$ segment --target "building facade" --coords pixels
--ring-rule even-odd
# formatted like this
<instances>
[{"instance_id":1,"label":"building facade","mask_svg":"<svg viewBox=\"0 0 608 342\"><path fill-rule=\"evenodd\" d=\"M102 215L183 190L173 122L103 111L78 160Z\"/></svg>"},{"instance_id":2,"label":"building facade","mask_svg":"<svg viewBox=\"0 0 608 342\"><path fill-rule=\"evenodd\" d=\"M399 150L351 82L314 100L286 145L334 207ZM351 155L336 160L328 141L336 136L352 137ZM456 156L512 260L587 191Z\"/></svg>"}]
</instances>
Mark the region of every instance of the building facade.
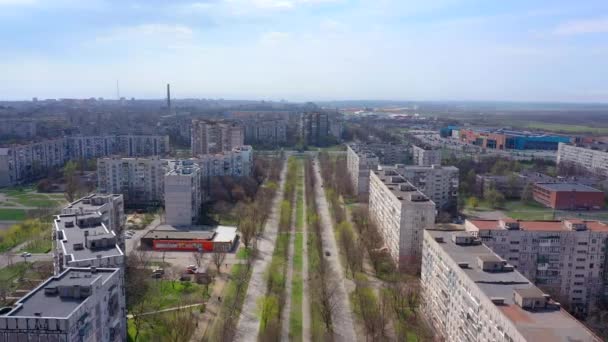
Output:
<instances>
[{"instance_id":1,"label":"building facade","mask_svg":"<svg viewBox=\"0 0 608 342\"><path fill-rule=\"evenodd\" d=\"M300 136L304 144L316 146L324 146L328 144L330 140L330 125L329 114L325 112L305 112L300 115Z\"/></svg>"},{"instance_id":2,"label":"building facade","mask_svg":"<svg viewBox=\"0 0 608 342\"><path fill-rule=\"evenodd\" d=\"M412 145L412 156L414 165L422 166L441 165L441 150L439 149L428 146L422 146Z\"/></svg>"},{"instance_id":3,"label":"building facade","mask_svg":"<svg viewBox=\"0 0 608 342\"><path fill-rule=\"evenodd\" d=\"M422 299L422 311L441 338L446 341L498 341L521 342L552 341L559 342L576 341L597 342L602 341L578 321L561 309L560 304L535 286L511 265L482 244L480 240L465 232L431 231L426 230L424 236L421 277Z\"/></svg>"},{"instance_id":4,"label":"building facade","mask_svg":"<svg viewBox=\"0 0 608 342\"><path fill-rule=\"evenodd\" d=\"M164 179L166 162L157 157L151 158L101 158L97 160L98 192L105 194L122 194L124 197L125 205L133 207L152 206L156 206L163 202L164 190Z\"/></svg>"},{"instance_id":5,"label":"building facade","mask_svg":"<svg viewBox=\"0 0 608 342\"><path fill-rule=\"evenodd\" d=\"M395 167L395 171L401 175L419 190L427 196L437 205L437 209L456 212L458 201L459 177L459 169L453 166L442 166L438 165L426 166L414 166L398 164Z\"/></svg>"},{"instance_id":6,"label":"building facade","mask_svg":"<svg viewBox=\"0 0 608 342\"><path fill-rule=\"evenodd\" d=\"M235 122L193 119L191 129L191 152L194 157L207 154L213 154L230 151L234 148L244 145L245 133L243 126Z\"/></svg>"},{"instance_id":7,"label":"building facade","mask_svg":"<svg viewBox=\"0 0 608 342\"><path fill-rule=\"evenodd\" d=\"M164 177L165 222L170 225L183 226L197 224L200 216L202 196L201 179L201 170L194 160L177 160L169 162L168 171Z\"/></svg>"},{"instance_id":8,"label":"building facade","mask_svg":"<svg viewBox=\"0 0 608 342\"><path fill-rule=\"evenodd\" d=\"M579 166L595 174L602 176L608 176L608 148L605 144L583 145L576 145L565 143L560 143L557 154L557 165L562 164L571 163Z\"/></svg>"},{"instance_id":9,"label":"building facade","mask_svg":"<svg viewBox=\"0 0 608 342\"><path fill-rule=\"evenodd\" d=\"M103 342L119 342L127 340L127 326L125 297L121 292L124 287L124 281L119 269L113 268L69 268L55 276L48 279L16 302L14 306L8 313L0 314L0 341L41 342L45 341L68 342L94 341Z\"/></svg>"},{"instance_id":10,"label":"building facade","mask_svg":"<svg viewBox=\"0 0 608 342\"><path fill-rule=\"evenodd\" d=\"M370 172L377 169L379 161L377 156L363 146L354 144L349 144L347 147L347 170L355 193L361 198L365 197L369 192L369 182Z\"/></svg>"},{"instance_id":11,"label":"building facade","mask_svg":"<svg viewBox=\"0 0 608 342\"><path fill-rule=\"evenodd\" d=\"M36 179L52 168L60 168L69 160L69 156L67 152L67 141L63 138L59 138L22 145L16 145L0 148L0 186L9 186Z\"/></svg>"},{"instance_id":12,"label":"building facade","mask_svg":"<svg viewBox=\"0 0 608 342\"><path fill-rule=\"evenodd\" d=\"M235 148L228 152L203 155L199 157L197 162L202 171L203 180L207 180L209 177L222 176L244 177L251 176L253 164L253 147L246 145Z\"/></svg>"},{"instance_id":13,"label":"building facade","mask_svg":"<svg viewBox=\"0 0 608 342\"><path fill-rule=\"evenodd\" d=\"M111 231L115 232L118 238L120 247L124 250L124 246L123 235L126 218L124 212L124 202L123 195L119 194L91 194L69 204L61 210L61 215L72 215L99 214L102 219L102 223Z\"/></svg>"},{"instance_id":14,"label":"building facade","mask_svg":"<svg viewBox=\"0 0 608 342\"><path fill-rule=\"evenodd\" d=\"M533 196L534 200L550 208L562 210L591 209L598 209L603 208L605 196L603 191L584 185L576 183L535 183L533 189Z\"/></svg>"},{"instance_id":15,"label":"building facade","mask_svg":"<svg viewBox=\"0 0 608 342\"><path fill-rule=\"evenodd\" d=\"M558 143L567 143L571 141L570 137L565 136L541 134L537 133L508 130L506 129L470 129L460 128L459 135L461 141L485 148L503 150L558 150Z\"/></svg>"},{"instance_id":16,"label":"building facade","mask_svg":"<svg viewBox=\"0 0 608 342\"><path fill-rule=\"evenodd\" d=\"M417 267L421 256L423 230L433 228L436 214L435 203L417 189L394 170L377 170L370 173L369 210L370 219L376 224L380 233L383 237L389 252L397 264L402 268Z\"/></svg>"},{"instance_id":17,"label":"building facade","mask_svg":"<svg viewBox=\"0 0 608 342\"><path fill-rule=\"evenodd\" d=\"M251 145L252 144L258 144L271 146L275 146L283 144L287 142L287 120L277 119L251 119L247 120L243 120L242 124L244 128L244 143Z\"/></svg>"},{"instance_id":18,"label":"building facade","mask_svg":"<svg viewBox=\"0 0 608 342\"><path fill-rule=\"evenodd\" d=\"M605 272L608 237L608 226L598 221L567 220L561 221L529 221L505 219L501 220L466 220L465 229L478 237L492 250L513 265L527 278L556 298L576 315L584 317L606 298L606 287Z\"/></svg>"}]
</instances>

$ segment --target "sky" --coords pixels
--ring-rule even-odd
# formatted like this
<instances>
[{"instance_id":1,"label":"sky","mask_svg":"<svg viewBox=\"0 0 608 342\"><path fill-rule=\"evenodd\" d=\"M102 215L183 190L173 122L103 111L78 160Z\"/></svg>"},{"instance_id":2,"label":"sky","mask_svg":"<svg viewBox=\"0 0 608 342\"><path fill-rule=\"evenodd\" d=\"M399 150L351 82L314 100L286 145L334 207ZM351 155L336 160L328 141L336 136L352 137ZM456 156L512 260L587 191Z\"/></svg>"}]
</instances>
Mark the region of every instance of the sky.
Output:
<instances>
[{"instance_id":1,"label":"sky","mask_svg":"<svg viewBox=\"0 0 608 342\"><path fill-rule=\"evenodd\" d=\"M0 0L0 100L55 98L117 97L116 84L118 80L121 97L163 98L166 83L170 83L175 97L308 101L323 100L438 100L608 102L608 1L603 0L291 0Z\"/></svg>"}]
</instances>

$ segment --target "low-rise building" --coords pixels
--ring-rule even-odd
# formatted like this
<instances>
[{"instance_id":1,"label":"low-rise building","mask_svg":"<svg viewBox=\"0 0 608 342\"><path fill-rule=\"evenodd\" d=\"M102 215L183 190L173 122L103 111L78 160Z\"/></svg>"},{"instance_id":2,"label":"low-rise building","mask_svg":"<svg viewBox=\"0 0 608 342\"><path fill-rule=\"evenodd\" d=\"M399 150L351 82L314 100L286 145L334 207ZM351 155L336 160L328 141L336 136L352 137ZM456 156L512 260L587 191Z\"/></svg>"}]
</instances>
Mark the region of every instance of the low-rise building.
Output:
<instances>
[{"instance_id":1,"label":"low-rise building","mask_svg":"<svg viewBox=\"0 0 608 342\"><path fill-rule=\"evenodd\" d=\"M481 243L479 239L465 232L433 231L426 230L424 236L421 277L422 299L422 311L441 338L446 341L508 341L512 342L563 341L598 342L602 340L595 335L582 324L562 309L559 304L529 281L510 264Z\"/></svg>"},{"instance_id":2,"label":"low-rise building","mask_svg":"<svg viewBox=\"0 0 608 342\"><path fill-rule=\"evenodd\" d=\"M421 254L423 229L434 228L436 212L435 203L409 183L393 169L383 169L370 172L369 214L372 221L376 224L389 252L397 264L402 268L417 267Z\"/></svg>"},{"instance_id":3,"label":"low-rise building","mask_svg":"<svg viewBox=\"0 0 608 342\"><path fill-rule=\"evenodd\" d=\"M608 176L608 145L603 143L590 144L582 145L584 144L577 145L566 143L560 143L557 152L557 165L571 163L583 168L595 174L603 176Z\"/></svg>"},{"instance_id":4,"label":"low-rise building","mask_svg":"<svg viewBox=\"0 0 608 342\"><path fill-rule=\"evenodd\" d=\"M165 223L172 225L188 225L197 224L200 216L202 196L201 181L201 170L194 160L175 160L168 163L168 171L164 177Z\"/></svg>"},{"instance_id":5,"label":"low-rise building","mask_svg":"<svg viewBox=\"0 0 608 342\"><path fill-rule=\"evenodd\" d=\"M451 166L431 165L433 166L417 166L398 164L395 167L395 171L401 175L419 190L427 196L437 205L437 209L450 212L457 212L459 181L459 172L458 168Z\"/></svg>"},{"instance_id":6,"label":"low-rise building","mask_svg":"<svg viewBox=\"0 0 608 342\"><path fill-rule=\"evenodd\" d=\"M233 249L238 238L236 227L222 226L211 227L199 226L176 226L167 224L163 224L152 230L141 238L142 245L143 245L158 251L189 251L212 252L228 252Z\"/></svg>"},{"instance_id":7,"label":"low-rise building","mask_svg":"<svg viewBox=\"0 0 608 342\"><path fill-rule=\"evenodd\" d=\"M603 191L584 185L576 183L535 183L533 189L533 196L534 200L550 208L564 210L589 209L601 209L604 205L604 200L605 196Z\"/></svg>"},{"instance_id":8,"label":"low-rise building","mask_svg":"<svg viewBox=\"0 0 608 342\"><path fill-rule=\"evenodd\" d=\"M607 260L608 225L597 221L584 221L572 219L561 221L530 221L507 219L500 220L466 220L465 229L480 238L482 242L515 267L527 278L556 298L576 315L584 316L606 299L605 264Z\"/></svg>"},{"instance_id":9,"label":"low-rise building","mask_svg":"<svg viewBox=\"0 0 608 342\"><path fill-rule=\"evenodd\" d=\"M45 341L77 342L84 341L115 342L127 341L126 302L123 294L124 288L124 281L120 270L116 268L69 268L50 278L18 300L10 311L3 310L0 314L0 341L40 342Z\"/></svg>"},{"instance_id":10,"label":"low-rise building","mask_svg":"<svg viewBox=\"0 0 608 342\"><path fill-rule=\"evenodd\" d=\"M362 198L364 198L369 192L369 183L370 171L376 170L379 164L378 157L365 147L365 146L353 144L349 144L347 147L347 169L355 194Z\"/></svg>"},{"instance_id":11,"label":"low-rise building","mask_svg":"<svg viewBox=\"0 0 608 342\"><path fill-rule=\"evenodd\" d=\"M413 161L414 165L422 166L441 165L441 150L435 147L423 145L418 146L413 144L412 149L412 153Z\"/></svg>"}]
</instances>

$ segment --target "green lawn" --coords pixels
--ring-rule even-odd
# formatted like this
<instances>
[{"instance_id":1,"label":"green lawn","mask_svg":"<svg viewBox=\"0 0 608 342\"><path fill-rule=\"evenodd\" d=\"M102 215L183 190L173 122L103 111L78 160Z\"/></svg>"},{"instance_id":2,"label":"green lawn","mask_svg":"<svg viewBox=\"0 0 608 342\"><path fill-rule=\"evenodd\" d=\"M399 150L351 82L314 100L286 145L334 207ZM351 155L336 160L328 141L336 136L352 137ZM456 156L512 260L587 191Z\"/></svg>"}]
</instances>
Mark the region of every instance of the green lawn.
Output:
<instances>
[{"instance_id":1,"label":"green lawn","mask_svg":"<svg viewBox=\"0 0 608 342\"><path fill-rule=\"evenodd\" d=\"M532 220L548 220L553 219L553 210L535 202L513 201L509 201L505 203L503 211L507 216L515 219Z\"/></svg>"},{"instance_id":2,"label":"green lawn","mask_svg":"<svg viewBox=\"0 0 608 342\"><path fill-rule=\"evenodd\" d=\"M2 208L4 209L0 209L0 220L16 221L20 221L25 220L26 216L26 214L25 210L21 209L6 209Z\"/></svg>"},{"instance_id":3,"label":"green lawn","mask_svg":"<svg viewBox=\"0 0 608 342\"><path fill-rule=\"evenodd\" d=\"M292 281L291 304L289 336L290 334L290 341L302 341L302 317L303 283L302 275L303 263L303 233L297 232L295 236L294 243L293 268Z\"/></svg>"},{"instance_id":4,"label":"green lawn","mask_svg":"<svg viewBox=\"0 0 608 342\"><path fill-rule=\"evenodd\" d=\"M47 253L51 250L52 246L52 242L49 237L49 239L38 239L30 241L25 247L20 250L24 252L37 253Z\"/></svg>"},{"instance_id":5,"label":"green lawn","mask_svg":"<svg viewBox=\"0 0 608 342\"><path fill-rule=\"evenodd\" d=\"M526 125L527 128L538 129L558 132L571 133L587 133L604 134L608 134L608 128L604 127L595 127L580 125L561 124L557 123L533 122L527 122Z\"/></svg>"},{"instance_id":6,"label":"green lawn","mask_svg":"<svg viewBox=\"0 0 608 342\"><path fill-rule=\"evenodd\" d=\"M16 204L11 202L0 202L0 206L9 206L13 207L17 205Z\"/></svg>"},{"instance_id":7,"label":"green lawn","mask_svg":"<svg viewBox=\"0 0 608 342\"><path fill-rule=\"evenodd\" d=\"M50 208L59 206L61 203L58 201L52 200L45 198L42 199L38 198L34 198L24 197L22 198L17 198L16 201L24 206L29 207L33 207Z\"/></svg>"},{"instance_id":8,"label":"green lawn","mask_svg":"<svg viewBox=\"0 0 608 342\"><path fill-rule=\"evenodd\" d=\"M248 258L250 251L248 248L243 247L239 249L236 254L237 259L245 260Z\"/></svg>"}]
</instances>

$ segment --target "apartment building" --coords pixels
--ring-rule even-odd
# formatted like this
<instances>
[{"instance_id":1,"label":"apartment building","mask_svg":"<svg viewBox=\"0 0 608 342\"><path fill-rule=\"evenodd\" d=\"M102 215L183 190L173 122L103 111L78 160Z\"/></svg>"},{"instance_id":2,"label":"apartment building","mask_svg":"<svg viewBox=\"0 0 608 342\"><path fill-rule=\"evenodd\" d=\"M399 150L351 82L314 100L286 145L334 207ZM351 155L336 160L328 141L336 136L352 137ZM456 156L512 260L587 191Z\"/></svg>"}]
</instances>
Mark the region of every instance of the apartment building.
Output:
<instances>
[{"instance_id":1,"label":"apartment building","mask_svg":"<svg viewBox=\"0 0 608 342\"><path fill-rule=\"evenodd\" d=\"M397 164L394 168L396 172L402 176L420 191L430 198L437 206L439 210L455 212L457 210L459 182L459 169L453 166L443 166L435 164L430 166L421 166Z\"/></svg>"},{"instance_id":2,"label":"apartment building","mask_svg":"<svg viewBox=\"0 0 608 342\"><path fill-rule=\"evenodd\" d=\"M103 342L119 342L127 340L126 302L122 290L124 286L124 280L118 268L96 268L69 268L50 278L17 301L10 311L4 308L0 314L0 341L40 342L44 341L69 342L94 341Z\"/></svg>"},{"instance_id":3,"label":"apartment building","mask_svg":"<svg viewBox=\"0 0 608 342\"><path fill-rule=\"evenodd\" d=\"M246 145L232 149L231 151L214 154L201 155L197 161L202 172L203 179L207 181L210 177L221 176L226 176L241 177L250 176L252 172L253 162L253 147Z\"/></svg>"},{"instance_id":4,"label":"apartment building","mask_svg":"<svg viewBox=\"0 0 608 342\"><path fill-rule=\"evenodd\" d=\"M410 146L403 144L381 143L371 143L366 145L379 159L380 164L384 165L405 164L410 164L412 160L411 150Z\"/></svg>"},{"instance_id":5,"label":"apartment building","mask_svg":"<svg viewBox=\"0 0 608 342\"><path fill-rule=\"evenodd\" d=\"M125 224L124 203L123 195L119 194L90 194L71 203L61 210L61 215L79 215L95 213L101 216L102 222L109 230L114 232L117 234L120 246L124 249L124 242L122 236Z\"/></svg>"},{"instance_id":6,"label":"apartment building","mask_svg":"<svg viewBox=\"0 0 608 342\"><path fill-rule=\"evenodd\" d=\"M300 136L302 140L306 145L321 146L327 145L329 143L330 131L330 123L329 114L325 112L305 112L300 115L300 122L299 126L300 130Z\"/></svg>"},{"instance_id":7,"label":"apartment building","mask_svg":"<svg viewBox=\"0 0 608 342\"><path fill-rule=\"evenodd\" d=\"M125 256L123 250L120 248L118 238L115 232L110 230L103 222L103 217L97 213L89 213L87 214L71 214L67 215L61 214L56 216L53 223L54 229L54 260L55 274L59 274L69 267L95 267L124 268Z\"/></svg>"},{"instance_id":8,"label":"apartment building","mask_svg":"<svg viewBox=\"0 0 608 342\"><path fill-rule=\"evenodd\" d=\"M441 150L437 148L429 146L421 145L412 145L412 153L413 161L414 165L422 166L441 165Z\"/></svg>"},{"instance_id":9,"label":"apartment building","mask_svg":"<svg viewBox=\"0 0 608 342\"><path fill-rule=\"evenodd\" d=\"M584 221L575 219L560 221L529 221L505 219L501 220L466 220L465 225L466 230L483 241L490 249L513 265L528 279L556 298L575 315L583 317L595 308L606 296L605 266L607 261L606 256L606 246L608 242L608 225L597 221Z\"/></svg>"},{"instance_id":10,"label":"apartment building","mask_svg":"<svg viewBox=\"0 0 608 342\"><path fill-rule=\"evenodd\" d=\"M164 190L163 188L166 162L157 157L145 158L121 158L113 157L111 158L101 158L97 160L98 193L107 194L122 194L124 197L125 205L133 207L156 206L163 202Z\"/></svg>"},{"instance_id":11,"label":"apartment building","mask_svg":"<svg viewBox=\"0 0 608 342\"><path fill-rule=\"evenodd\" d=\"M347 170L355 193L361 198L366 197L369 192L369 183L370 171L376 170L379 164L379 158L363 145L349 144L347 147Z\"/></svg>"},{"instance_id":12,"label":"apartment building","mask_svg":"<svg viewBox=\"0 0 608 342\"><path fill-rule=\"evenodd\" d=\"M115 155L128 157L162 156L170 153L169 137L165 135L102 135L100 136L71 136L66 138L68 143L68 153L71 159L90 159Z\"/></svg>"},{"instance_id":13,"label":"apartment building","mask_svg":"<svg viewBox=\"0 0 608 342\"><path fill-rule=\"evenodd\" d=\"M203 120L199 119L193 119L191 129L191 149L193 157L208 154L213 154L230 151L234 148L244 145L245 134L244 127L240 124L236 122Z\"/></svg>"},{"instance_id":14,"label":"apartment building","mask_svg":"<svg viewBox=\"0 0 608 342\"><path fill-rule=\"evenodd\" d=\"M168 162L168 171L164 177L165 223L169 225L182 226L197 224L200 216L202 195L201 182L201 171L195 160L174 160Z\"/></svg>"},{"instance_id":15,"label":"apartment building","mask_svg":"<svg viewBox=\"0 0 608 342\"><path fill-rule=\"evenodd\" d=\"M465 232L435 231L426 230L424 234L421 277L422 299L422 311L441 338L446 341L484 341L535 342L539 341L566 342L574 341L597 342L602 341L578 321L561 308L559 303L534 285L506 261L494 253L477 238Z\"/></svg>"},{"instance_id":16,"label":"apartment building","mask_svg":"<svg viewBox=\"0 0 608 342\"><path fill-rule=\"evenodd\" d=\"M369 208L370 219L378 226L378 230L383 237L389 252L397 264L402 268L417 266L421 255L423 231L434 227L436 212L435 203L408 182L393 169L374 170L370 175Z\"/></svg>"},{"instance_id":17,"label":"apartment building","mask_svg":"<svg viewBox=\"0 0 608 342\"><path fill-rule=\"evenodd\" d=\"M276 146L285 143L287 140L287 120L279 119L257 119L241 120L244 130L244 143L249 144L258 144Z\"/></svg>"},{"instance_id":18,"label":"apartment building","mask_svg":"<svg viewBox=\"0 0 608 342\"><path fill-rule=\"evenodd\" d=\"M569 163L577 165L595 174L603 176L608 176L608 146L605 144L599 144L577 145L565 143L559 143L557 154L557 165Z\"/></svg>"},{"instance_id":19,"label":"apartment building","mask_svg":"<svg viewBox=\"0 0 608 342\"><path fill-rule=\"evenodd\" d=\"M67 152L67 144L65 138L59 138L22 145L13 145L6 147L0 148L0 186L10 186L18 183L35 179L50 169L62 167L69 159Z\"/></svg>"},{"instance_id":20,"label":"apartment building","mask_svg":"<svg viewBox=\"0 0 608 342\"><path fill-rule=\"evenodd\" d=\"M27 119L11 119L3 118L2 125L0 125L0 136L3 138L32 138L36 136L37 129L37 125L36 121Z\"/></svg>"}]
</instances>

